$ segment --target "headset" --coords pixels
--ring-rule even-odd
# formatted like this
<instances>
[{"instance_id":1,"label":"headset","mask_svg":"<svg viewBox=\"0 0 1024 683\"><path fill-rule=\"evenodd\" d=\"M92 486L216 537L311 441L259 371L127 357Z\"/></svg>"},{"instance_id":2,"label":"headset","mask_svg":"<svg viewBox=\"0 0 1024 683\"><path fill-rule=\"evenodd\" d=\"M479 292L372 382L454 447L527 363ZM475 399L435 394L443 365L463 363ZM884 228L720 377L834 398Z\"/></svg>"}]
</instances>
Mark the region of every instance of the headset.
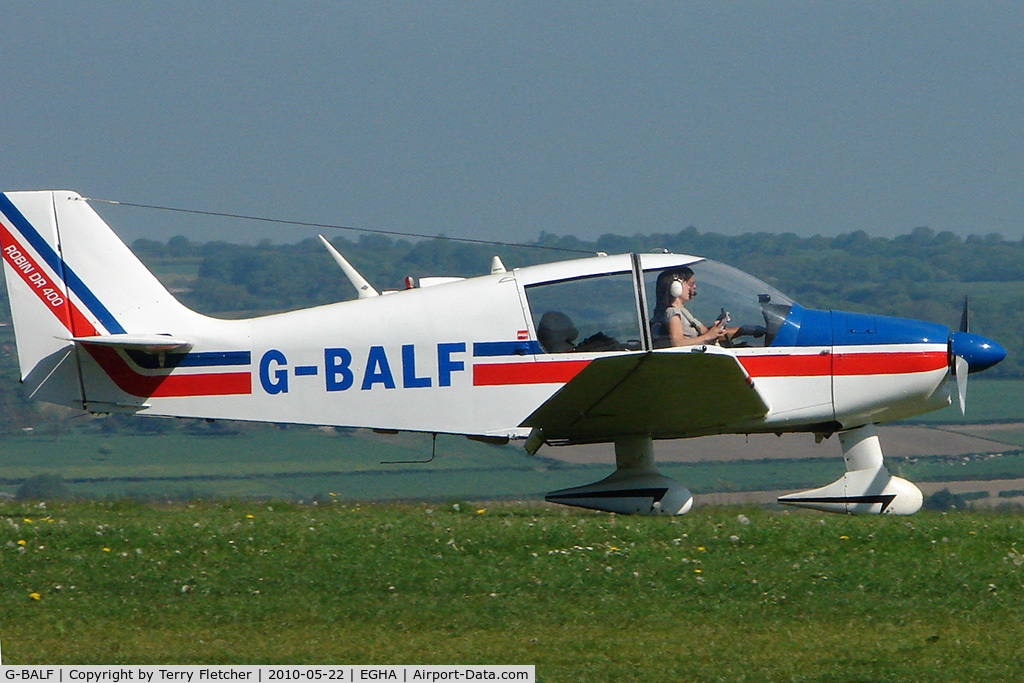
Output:
<instances>
[{"instance_id":1,"label":"headset","mask_svg":"<svg viewBox=\"0 0 1024 683\"><path fill-rule=\"evenodd\" d=\"M677 298L682 295L683 291L683 283L679 278L674 278L669 288L669 293L672 299Z\"/></svg>"}]
</instances>

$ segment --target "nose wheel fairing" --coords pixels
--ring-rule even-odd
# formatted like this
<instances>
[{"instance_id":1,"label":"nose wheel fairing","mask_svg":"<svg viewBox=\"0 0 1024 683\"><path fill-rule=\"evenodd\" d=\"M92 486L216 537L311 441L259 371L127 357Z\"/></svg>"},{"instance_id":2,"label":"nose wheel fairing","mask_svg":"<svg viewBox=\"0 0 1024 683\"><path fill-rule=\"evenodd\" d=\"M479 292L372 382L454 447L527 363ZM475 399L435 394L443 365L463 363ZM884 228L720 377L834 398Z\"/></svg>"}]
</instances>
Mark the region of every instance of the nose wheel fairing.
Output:
<instances>
[{"instance_id":1,"label":"nose wheel fairing","mask_svg":"<svg viewBox=\"0 0 1024 683\"><path fill-rule=\"evenodd\" d=\"M857 514L889 514L908 515L917 512L922 506L923 494L912 482L891 475L885 465L875 425L866 425L839 434L847 471L841 478L824 487L782 496L777 500L782 504L836 513Z\"/></svg>"}]
</instances>

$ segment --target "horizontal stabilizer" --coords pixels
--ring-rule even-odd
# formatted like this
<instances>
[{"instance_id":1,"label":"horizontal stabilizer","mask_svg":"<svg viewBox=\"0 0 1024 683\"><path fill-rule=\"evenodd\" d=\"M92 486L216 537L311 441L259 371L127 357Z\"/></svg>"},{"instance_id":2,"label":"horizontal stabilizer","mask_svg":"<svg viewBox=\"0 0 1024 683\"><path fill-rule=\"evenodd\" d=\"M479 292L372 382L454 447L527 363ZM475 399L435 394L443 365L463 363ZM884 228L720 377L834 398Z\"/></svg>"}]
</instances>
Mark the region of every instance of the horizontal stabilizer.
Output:
<instances>
[{"instance_id":1,"label":"horizontal stabilizer","mask_svg":"<svg viewBox=\"0 0 1024 683\"><path fill-rule=\"evenodd\" d=\"M77 343L102 346L128 350L137 350L149 353L155 353L177 351L188 351L194 346L190 342L174 338L169 335L118 334L81 337L73 337L67 340Z\"/></svg>"},{"instance_id":2,"label":"horizontal stabilizer","mask_svg":"<svg viewBox=\"0 0 1024 683\"><path fill-rule=\"evenodd\" d=\"M583 443L601 441L623 434L649 434L654 438L678 438L712 433L725 428L742 428L744 423L762 418L771 410L766 400L752 384L746 372L732 354L710 349L690 352L655 352L598 358L589 364L526 419L521 426L540 428L547 443Z\"/></svg>"}]
</instances>

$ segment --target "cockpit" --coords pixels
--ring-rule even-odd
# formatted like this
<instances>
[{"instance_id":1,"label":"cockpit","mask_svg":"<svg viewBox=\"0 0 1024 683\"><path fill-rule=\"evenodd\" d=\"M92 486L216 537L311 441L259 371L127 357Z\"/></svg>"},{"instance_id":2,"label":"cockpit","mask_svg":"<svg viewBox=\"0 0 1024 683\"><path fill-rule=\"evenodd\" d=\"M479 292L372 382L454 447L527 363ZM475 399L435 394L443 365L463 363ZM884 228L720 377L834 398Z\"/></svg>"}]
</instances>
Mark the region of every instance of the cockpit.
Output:
<instances>
[{"instance_id":1,"label":"cockpit","mask_svg":"<svg viewBox=\"0 0 1024 683\"><path fill-rule=\"evenodd\" d=\"M695 296L685 304L688 314L709 328L716 320L728 318L731 328L743 332L720 342L724 346L771 346L794 302L773 287L739 270L715 261L674 254L625 254L620 255L549 264L525 269L522 274L527 299L540 351L546 354L574 352L637 351L669 347L664 326L664 290L659 302L658 279L672 269L690 269L696 283Z\"/></svg>"}]
</instances>

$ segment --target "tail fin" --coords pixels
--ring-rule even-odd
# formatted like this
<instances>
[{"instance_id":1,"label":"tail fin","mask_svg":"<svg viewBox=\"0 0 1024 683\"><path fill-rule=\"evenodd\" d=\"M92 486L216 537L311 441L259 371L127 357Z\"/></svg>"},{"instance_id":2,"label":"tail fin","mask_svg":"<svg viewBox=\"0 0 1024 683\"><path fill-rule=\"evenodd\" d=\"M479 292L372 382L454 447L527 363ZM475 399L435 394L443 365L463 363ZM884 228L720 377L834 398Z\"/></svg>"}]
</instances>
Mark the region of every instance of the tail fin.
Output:
<instances>
[{"instance_id":1,"label":"tail fin","mask_svg":"<svg viewBox=\"0 0 1024 683\"><path fill-rule=\"evenodd\" d=\"M204 319L179 303L111 230L79 194L66 191L0 193L0 243L15 332L21 376L35 398L64 405L85 406L87 378L83 377L75 340L116 338L122 347L132 338L141 343L158 336L196 327L197 319Z\"/></svg>"}]
</instances>

